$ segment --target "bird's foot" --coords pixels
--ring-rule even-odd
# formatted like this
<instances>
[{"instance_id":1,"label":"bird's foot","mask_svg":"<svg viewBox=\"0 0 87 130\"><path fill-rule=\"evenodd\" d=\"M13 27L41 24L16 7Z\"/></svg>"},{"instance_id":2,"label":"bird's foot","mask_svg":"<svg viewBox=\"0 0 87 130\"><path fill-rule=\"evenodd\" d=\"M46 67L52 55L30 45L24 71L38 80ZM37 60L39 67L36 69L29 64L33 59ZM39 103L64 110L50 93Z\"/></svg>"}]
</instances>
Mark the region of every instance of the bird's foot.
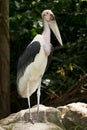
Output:
<instances>
[{"instance_id":1,"label":"bird's foot","mask_svg":"<svg viewBox=\"0 0 87 130\"><path fill-rule=\"evenodd\" d=\"M28 123L34 124L35 123L32 118L28 118L26 121L23 122Z\"/></svg>"},{"instance_id":2,"label":"bird's foot","mask_svg":"<svg viewBox=\"0 0 87 130\"><path fill-rule=\"evenodd\" d=\"M36 120L33 120L37 123L41 123L42 122L41 118L37 115L37 117L33 118Z\"/></svg>"},{"instance_id":3,"label":"bird's foot","mask_svg":"<svg viewBox=\"0 0 87 130\"><path fill-rule=\"evenodd\" d=\"M37 118L37 122L40 122L40 120L38 116Z\"/></svg>"},{"instance_id":4,"label":"bird's foot","mask_svg":"<svg viewBox=\"0 0 87 130\"><path fill-rule=\"evenodd\" d=\"M32 118L29 118L28 121L29 122L33 124L34 124L34 122Z\"/></svg>"}]
</instances>

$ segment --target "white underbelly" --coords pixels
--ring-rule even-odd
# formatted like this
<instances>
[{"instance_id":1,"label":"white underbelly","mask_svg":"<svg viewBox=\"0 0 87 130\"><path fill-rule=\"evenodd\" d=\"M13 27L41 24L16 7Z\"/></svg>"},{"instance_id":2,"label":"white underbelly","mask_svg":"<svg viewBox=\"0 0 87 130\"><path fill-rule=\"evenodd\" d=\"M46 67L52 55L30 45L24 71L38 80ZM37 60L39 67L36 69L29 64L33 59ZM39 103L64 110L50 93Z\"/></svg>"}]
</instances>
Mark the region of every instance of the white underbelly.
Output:
<instances>
[{"instance_id":1,"label":"white underbelly","mask_svg":"<svg viewBox=\"0 0 87 130\"><path fill-rule=\"evenodd\" d=\"M25 70L24 75L20 78L18 86L19 93L21 96L26 98L28 95L27 89L28 91L27 87L29 87L29 94L31 97L32 93L34 93L35 92L39 85L41 81L41 79L45 71L45 70L47 63L47 56L45 54L43 49L42 48L39 54L38 53L34 60L34 62L33 62L28 66L27 67Z\"/></svg>"}]
</instances>

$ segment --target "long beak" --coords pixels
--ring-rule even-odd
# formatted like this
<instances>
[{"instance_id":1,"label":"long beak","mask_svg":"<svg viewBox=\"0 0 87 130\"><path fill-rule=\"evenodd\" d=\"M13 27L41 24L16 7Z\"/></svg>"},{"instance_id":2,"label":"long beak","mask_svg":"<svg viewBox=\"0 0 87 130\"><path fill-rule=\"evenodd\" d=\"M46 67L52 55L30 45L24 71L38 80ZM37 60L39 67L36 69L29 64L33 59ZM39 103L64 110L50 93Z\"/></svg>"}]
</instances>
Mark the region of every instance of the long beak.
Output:
<instances>
[{"instance_id":1,"label":"long beak","mask_svg":"<svg viewBox=\"0 0 87 130\"><path fill-rule=\"evenodd\" d=\"M58 41L61 45L62 47L63 45L60 33L58 27L58 26L55 20L52 21L51 22L50 20L49 25L52 30Z\"/></svg>"}]
</instances>

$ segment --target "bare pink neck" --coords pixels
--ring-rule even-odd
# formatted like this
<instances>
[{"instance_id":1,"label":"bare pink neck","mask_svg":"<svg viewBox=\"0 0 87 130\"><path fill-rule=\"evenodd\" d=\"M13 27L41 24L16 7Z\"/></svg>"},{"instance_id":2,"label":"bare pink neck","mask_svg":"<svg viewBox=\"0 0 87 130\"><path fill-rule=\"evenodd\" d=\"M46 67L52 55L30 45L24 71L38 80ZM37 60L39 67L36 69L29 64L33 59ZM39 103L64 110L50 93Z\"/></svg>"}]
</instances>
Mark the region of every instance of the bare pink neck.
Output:
<instances>
[{"instance_id":1,"label":"bare pink neck","mask_svg":"<svg viewBox=\"0 0 87 130\"><path fill-rule=\"evenodd\" d=\"M46 55L49 56L50 54L51 49L50 38L50 32L51 34L49 26L47 22L47 21L44 20L44 30L42 34L43 37L45 41L44 46L44 50Z\"/></svg>"},{"instance_id":2,"label":"bare pink neck","mask_svg":"<svg viewBox=\"0 0 87 130\"><path fill-rule=\"evenodd\" d=\"M48 45L49 43L50 45L50 36L51 32L47 21L44 20L44 30L42 34L44 38Z\"/></svg>"}]
</instances>

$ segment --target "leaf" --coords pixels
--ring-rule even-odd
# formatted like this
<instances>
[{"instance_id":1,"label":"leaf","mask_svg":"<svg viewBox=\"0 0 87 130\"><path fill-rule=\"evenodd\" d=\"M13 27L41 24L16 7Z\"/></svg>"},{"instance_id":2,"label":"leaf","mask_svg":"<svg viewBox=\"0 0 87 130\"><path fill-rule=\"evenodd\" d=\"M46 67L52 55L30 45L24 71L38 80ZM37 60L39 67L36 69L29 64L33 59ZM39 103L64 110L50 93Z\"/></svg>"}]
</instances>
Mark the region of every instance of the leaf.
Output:
<instances>
[{"instance_id":1,"label":"leaf","mask_svg":"<svg viewBox=\"0 0 87 130\"><path fill-rule=\"evenodd\" d=\"M20 5L18 1L15 1L15 5L19 10L20 6Z\"/></svg>"},{"instance_id":2,"label":"leaf","mask_svg":"<svg viewBox=\"0 0 87 130\"><path fill-rule=\"evenodd\" d=\"M69 65L69 70L72 71L73 71L73 66L71 62Z\"/></svg>"},{"instance_id":3,"label":"leaf","mask_svg":"<svg viewBox=\"0 0 87 130\"><path fill-rule=\"evenodd\" d=\"M63 77L65 77L65 70L61 67L59 67L57 73L61 73L59 74Z\"/></svg>"}]
</instances>

